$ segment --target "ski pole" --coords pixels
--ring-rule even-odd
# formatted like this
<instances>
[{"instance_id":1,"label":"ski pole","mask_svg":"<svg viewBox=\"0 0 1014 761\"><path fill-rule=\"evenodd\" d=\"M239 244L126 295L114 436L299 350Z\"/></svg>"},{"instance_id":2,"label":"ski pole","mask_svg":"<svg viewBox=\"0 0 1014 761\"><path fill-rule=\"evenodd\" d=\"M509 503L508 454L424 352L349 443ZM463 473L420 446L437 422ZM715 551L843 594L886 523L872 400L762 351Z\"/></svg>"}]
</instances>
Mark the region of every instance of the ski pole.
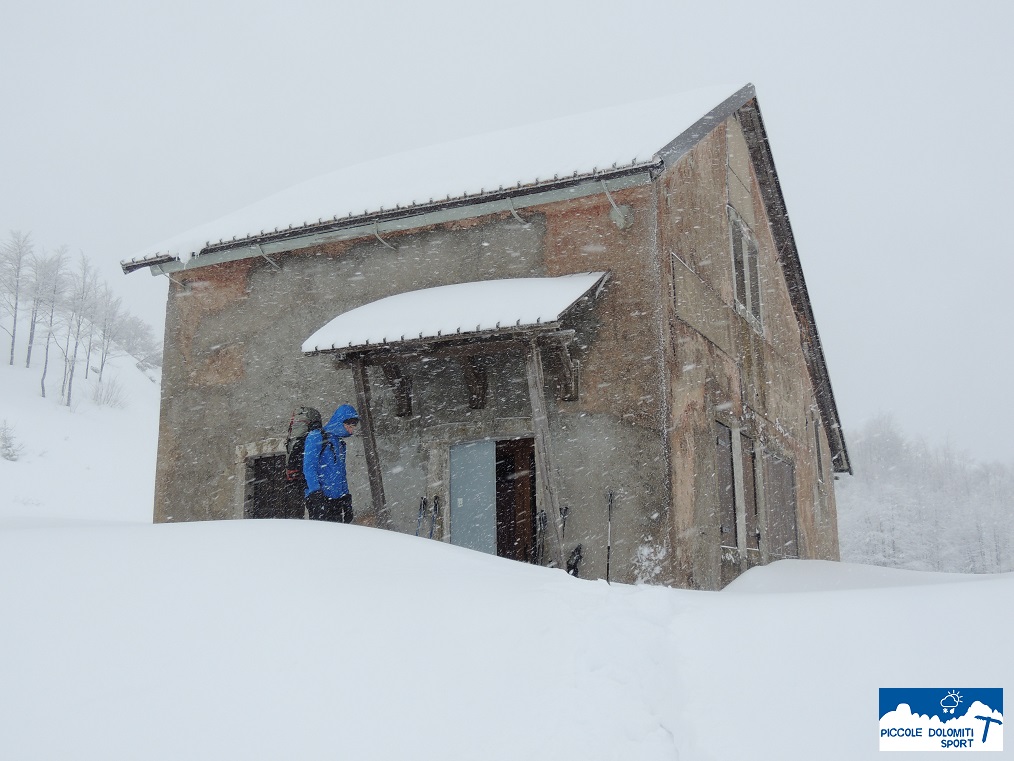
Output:
<instances>
[{"instance_id":1,"label":"ski pole","mask_svg":"<svg viewBox=\"0 0 1014 761\"><path fill-rule=\"evenodd\" d=\"M433 539L435 527L439 510L439 496L434 496L432 502L432 507L429 538Z\"/></svg>"},{"instance_id":2,"label":"ski pole","mask_svg":"<svg viewBox=\"0 0 1014 761\"><path fill-rule=\"evenodd\" d=\"M607 521L607 546L606 569L606 582L610 584L611 543L611 530L613 499L613 492L610 490L608 494Z\"/></svg>"},{"instance_id":3,"label":"ski pole","mask_svg":"<svg viewBox=\"0 0 1014 761\"><path fill-rule=\"evenodd\" d=\"M426 510L427 500L424 495L420 500L419 510L415 535L419 537L420 530L422 526L423 517Z\"/></svg>"}]
</instances>

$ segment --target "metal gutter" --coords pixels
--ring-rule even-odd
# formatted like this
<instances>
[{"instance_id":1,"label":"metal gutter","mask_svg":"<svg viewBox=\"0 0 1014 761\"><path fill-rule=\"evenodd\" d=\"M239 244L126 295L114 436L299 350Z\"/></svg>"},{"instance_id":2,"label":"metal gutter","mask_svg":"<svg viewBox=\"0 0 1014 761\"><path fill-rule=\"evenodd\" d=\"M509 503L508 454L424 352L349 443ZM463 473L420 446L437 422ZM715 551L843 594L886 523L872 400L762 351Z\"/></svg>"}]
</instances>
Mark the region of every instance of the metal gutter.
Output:
<instances>
[{"instance_id":1,"label":"metal gutter","mask_svg":"<svg viewBox=\"0 0 1014 761\"><path fill-rule=\"evenodd\" d=\"M139 269L172 263L179 263L179 257L174 255L166 254L158 254L146 257L139 259L124 261L120 263L124 274L128 274Z\"/></svg>"}]
</instances>

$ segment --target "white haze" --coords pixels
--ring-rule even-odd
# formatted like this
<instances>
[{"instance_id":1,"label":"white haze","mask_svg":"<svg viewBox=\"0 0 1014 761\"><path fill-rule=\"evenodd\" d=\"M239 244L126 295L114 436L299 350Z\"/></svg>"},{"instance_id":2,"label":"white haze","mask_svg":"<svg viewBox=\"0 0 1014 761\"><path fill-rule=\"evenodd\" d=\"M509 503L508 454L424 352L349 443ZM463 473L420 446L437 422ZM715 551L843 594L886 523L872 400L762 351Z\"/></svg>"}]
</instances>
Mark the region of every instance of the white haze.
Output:
<instances>
[{"instance_id":1,"label":"white haze","mask_svg":"<svg viewBox=\"0 0 1014 761\"><path fill-rule=\"evenodd\" d=\"M889 410L903 430L986 460L1014 461L1014 408L1006 403L1011 366L1004 340L1008 284L1014 277L1003 221L1013 203L1014 145L1006 135L1012 119L1007 56L1014 5L998 0L828 4L785 0L764 4L739 0L711 4L669 0L516 2L507 5L445 0L430 3L234 2L215 0L154 5L115 0L80 2L7 3L0 11L0 103L0 230L25 229L46 249L65 243L103 261L107 280L119 276L117 262L168 238L340 166L464 136L726 82L755 83L792 221L843 421L851 429ZM155 322L163 320L165 281L140 272L125 280L129 308Z\"/></svg>"}]
</instances>

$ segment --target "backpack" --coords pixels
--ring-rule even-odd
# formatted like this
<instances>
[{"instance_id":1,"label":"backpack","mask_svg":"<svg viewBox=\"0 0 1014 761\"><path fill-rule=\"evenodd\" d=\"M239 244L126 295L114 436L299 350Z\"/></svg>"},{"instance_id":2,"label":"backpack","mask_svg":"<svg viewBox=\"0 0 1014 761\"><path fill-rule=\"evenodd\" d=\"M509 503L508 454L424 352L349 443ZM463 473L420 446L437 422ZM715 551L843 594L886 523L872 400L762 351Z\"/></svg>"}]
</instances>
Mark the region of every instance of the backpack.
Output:
<instances>
[{"instance_id":1,"label":"backpack","mask_svg":"<svg viewBox=\"0 0 1014 761\"><path fill-rule=\"evenodd\" d=\"M310 430L322 429L322 419L319 411L310 407L301 406L295 409L292 415L285 444L286 451L285 468L286 483L301 490L306 486L303 471L303 456L306 436Z\"/></svg>"}]
</instances>

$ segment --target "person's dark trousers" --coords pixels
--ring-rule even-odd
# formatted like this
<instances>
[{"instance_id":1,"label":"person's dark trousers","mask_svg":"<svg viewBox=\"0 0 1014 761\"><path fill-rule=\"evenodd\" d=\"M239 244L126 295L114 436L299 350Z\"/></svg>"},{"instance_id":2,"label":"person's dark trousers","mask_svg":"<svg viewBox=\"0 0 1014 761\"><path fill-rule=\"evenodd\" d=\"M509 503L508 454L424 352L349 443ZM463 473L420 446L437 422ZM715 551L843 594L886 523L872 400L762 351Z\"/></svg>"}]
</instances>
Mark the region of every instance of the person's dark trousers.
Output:
<instances>
[{"instance_id":1,"label":"person's dark trousers","mask_svg":"<svg viewBox=\"0 0 1014 761\"><path fill-rule=\"evenodd\" d=\"M337 498L328 498L320 492L315 492L308 495L306 502L309 519L345 523L351 523L354 517L352 505L352 499L350 494Z\"/></svg>"}]
</instances>

